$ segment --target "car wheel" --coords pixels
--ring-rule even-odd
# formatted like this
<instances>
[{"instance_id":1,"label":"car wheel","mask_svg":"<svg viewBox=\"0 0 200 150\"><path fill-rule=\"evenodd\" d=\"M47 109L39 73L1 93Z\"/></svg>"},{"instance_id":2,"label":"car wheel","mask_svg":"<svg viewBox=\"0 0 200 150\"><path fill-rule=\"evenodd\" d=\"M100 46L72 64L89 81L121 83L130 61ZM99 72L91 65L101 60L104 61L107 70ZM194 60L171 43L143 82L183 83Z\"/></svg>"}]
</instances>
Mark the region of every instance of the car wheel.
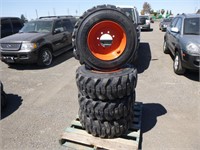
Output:
<instances>
[{"instance_id":1,"label":"car wheel","mask_svg":"<svg viewBox=\"0 0 200 150\"><path fill-rule=\"evenodd\" d=\"M174 72L179 75L181 75L185 73L185 68L183 68L181 58L179 53L177 52L176 51L173 65Z\"/></svg>"},{"instance_id":2,"label":"car wheel","mask_svg":"<svg viewBox=\"0 0 200 150\"><path fill-rule=\"evenodd\" d=\"M50 66L51 65L53 57L51 52L49 48L44 48L39 52L38 61L38 65L41 66L45 66L43 67Z\"/></svg>"},{"instance_id":3,"label":"car wheel","mask_svg":"<svg viewBox=\"0 0 200 150\"><path fill-rule=\"evenodd\" d=\"M168 46L167 47L167 43L164 39L163 47L163 51L165 54L169 54L170 52Z\"/></svg>"}]
</instances>

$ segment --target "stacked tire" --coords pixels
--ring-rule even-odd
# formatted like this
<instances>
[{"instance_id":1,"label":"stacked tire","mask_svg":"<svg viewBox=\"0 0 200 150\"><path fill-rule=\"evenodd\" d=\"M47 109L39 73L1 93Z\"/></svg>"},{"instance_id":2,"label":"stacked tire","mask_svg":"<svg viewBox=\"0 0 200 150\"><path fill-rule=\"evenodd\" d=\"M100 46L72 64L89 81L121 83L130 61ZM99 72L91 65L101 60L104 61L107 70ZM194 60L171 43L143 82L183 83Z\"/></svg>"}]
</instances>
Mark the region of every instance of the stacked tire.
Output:
<instances>
[{"instance_id":1,"label":"stacked tire","mask_svg":"<svg viewBox=\"0 0 200 150\"><path fill-rule=\"evenodd\" d=\"M3 89L3 85L1 81L0 80L1 92L1 99L0 97L1 101L1 109L3 109L5 107L6 103L6 96L7 98L5 91Z\"/></svg>"},{"instance_id":2,"label":"stacked tire","mask_svg":"<svg viewBox=\"0 0 200 150\"><path fill-rule=\"evenodd\" d=\"M77 22L73 34L74 54L76 59L78 59L82 65L76 70L76 81L79 93L78 98L80 107L79 110L79 118L82 125L88 133L91 133L92 135L104 138L110 138L117 137L123 134L128 130L132 123L134 114L133 113L133 107L135 100L135 90L137 83L137 70L131 62L136 54L137 36L135 25L131 20L121 9L111 5L101 5L88 10L80 18ZM112 43L108 46L104 46L101 42L101 37L105 34L112 36Z\"/></svg>"}]
</instances>

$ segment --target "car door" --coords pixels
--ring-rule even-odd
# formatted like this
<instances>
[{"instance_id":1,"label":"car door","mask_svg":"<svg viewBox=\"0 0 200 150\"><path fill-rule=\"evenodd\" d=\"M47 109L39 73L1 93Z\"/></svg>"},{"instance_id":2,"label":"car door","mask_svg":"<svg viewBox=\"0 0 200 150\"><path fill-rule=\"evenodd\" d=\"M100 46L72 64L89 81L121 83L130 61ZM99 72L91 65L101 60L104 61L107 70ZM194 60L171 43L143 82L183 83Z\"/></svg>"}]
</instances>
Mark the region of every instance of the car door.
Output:
<instances>
[{"instance_id":1,"label":"car door","mask_svg":"<svg viewBox=\"0 0 200 150\"><path fill-rule=\"evenodd\" d=\"M63 48L67 41L66 34L64 31L64 29L63 25L62 20L58 20L56 21L55 21L53 29L53 39L52 44L53 42L54 51L57 51Z\"/></svg>"},{"instance_id":2,"label":"car door","mask_svg":"<svg viewBox=\"0 0 200 150\"><path fill-rule=\"evenodd\" d=\"M65 32L66 37L66 41L64 46L67 47L72 46L72 34L74 27L74 26L70 20L68 19L63 19L63 24Z\"/></svg>"},{"instance_id":3,"label":"car door","mask_svg":"<svg viewBox=\"0 0 200 150\"><path fill-rule=\"evenodd\" d=\"M178 31L176 34L175 31L172 35L172 43L171 41L172 45L173 54L175 54L175 49L178 48L179 48L179 41L181 33L182 25L182 18L178 18L177 22L175 26L177 29L178 27Z\"/></svg>"},{"instance_id":4,"label":"car door","mask_svg":"<svg viewBox=\"0 0 200 150\"><path fill-rule=\"evenodd\" d=\"M171 23L169 28L167 28L166 35L166 40L168 47L172 52L173 48L173 43L172 45L174 38L174 32L171 31L171 28L175 27L176 24L178 20L178 18L174 18L174 19Z\"/></svg>"}]
</instances>

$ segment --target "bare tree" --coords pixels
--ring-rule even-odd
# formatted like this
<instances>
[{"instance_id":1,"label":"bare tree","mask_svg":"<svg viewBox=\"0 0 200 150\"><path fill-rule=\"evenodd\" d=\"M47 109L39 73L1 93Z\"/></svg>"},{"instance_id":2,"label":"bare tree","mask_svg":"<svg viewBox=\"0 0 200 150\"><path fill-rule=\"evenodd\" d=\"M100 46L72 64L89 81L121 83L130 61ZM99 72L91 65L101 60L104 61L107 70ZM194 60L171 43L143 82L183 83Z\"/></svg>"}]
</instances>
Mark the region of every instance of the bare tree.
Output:
<instances>
[{"instance_id":1,"label":"bare tree","mask_svg":"<svg viewBox=\"0 0 200 150\"><path fill-rule=\"evenodd\" d=\"M144 2L143 6L143 10L144 14L150 14L151 10L151 7L149 3L148 2Z\"/></svg>"},{"instance_id":2,"label":"bare tree","mask_svg":"<svg viewBox=\"0 0 200 150\"><path fill-rule=\"evenodd\" d=\"M141 12L141 15L144 15L144 10L141 10L140 14Z\"/></svg>"}]
</instances>

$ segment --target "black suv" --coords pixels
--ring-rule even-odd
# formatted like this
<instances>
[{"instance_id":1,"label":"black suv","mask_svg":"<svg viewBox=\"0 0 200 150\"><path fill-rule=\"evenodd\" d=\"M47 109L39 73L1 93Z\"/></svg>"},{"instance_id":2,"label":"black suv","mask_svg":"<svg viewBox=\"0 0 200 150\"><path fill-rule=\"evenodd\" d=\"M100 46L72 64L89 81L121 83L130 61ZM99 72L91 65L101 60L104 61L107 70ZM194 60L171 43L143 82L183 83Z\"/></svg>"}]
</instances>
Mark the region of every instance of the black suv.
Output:
<instances>
[{"instance_id":1,"label":"black suv","mask_svg":"<svg viewBox=\"0 0 200 150\"><path fill-rule=\"evenodd\" d=\"M0 39L0 48L1 60L6 63L10 64L11 63L36 63L41 66L47 66L51 65L53 56L57 56L62 53L73 48L72 43L72 34L74 26L76 22L76 18L72 16L48 16L46 17L41 17L37 20L26 23L19 33Z\"/></svg>"},{"instance_id":2,"label":"black suv","mask_svg":"<svg viewBox=\"0 0 200 150\"><path fill-rule=\"evenodd\" d=\"M199 71L200 69L200 14L180 14L182 15L177 15L172 21L170 25L167 29L164 39L163 49L164 53L168 53L171 52L171 53L174 57L174 62L173 66L175 74L184 74L184 73L186 69L195 70Z\"/></svg>"},{"instance_id":3,"label":"black suv","mask_svg":"<svg viewBox=\"0 0 200 150\"><path fill-rule=\"evenodd\" d=\"M4 37L20 32L19 31L24 25L24 21L17 17L2 17L0 18L1 30L1 34L0 32L1 38L5 38Z\"/></svg>"}]
</instances>

